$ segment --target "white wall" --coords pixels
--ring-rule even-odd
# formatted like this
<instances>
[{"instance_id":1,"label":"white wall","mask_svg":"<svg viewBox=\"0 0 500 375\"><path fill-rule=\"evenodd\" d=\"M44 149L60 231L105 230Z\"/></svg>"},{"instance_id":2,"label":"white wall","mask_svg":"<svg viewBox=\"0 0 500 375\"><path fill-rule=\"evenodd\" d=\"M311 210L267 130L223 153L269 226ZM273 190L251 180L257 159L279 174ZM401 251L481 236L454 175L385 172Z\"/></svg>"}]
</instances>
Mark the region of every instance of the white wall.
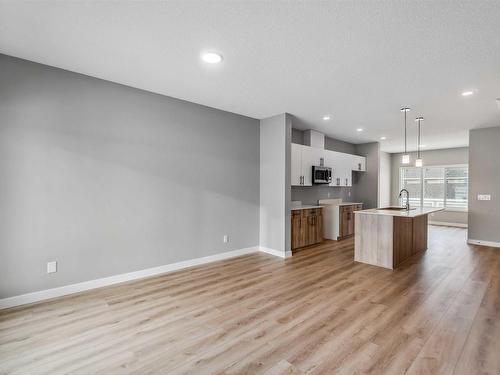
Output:
<instances>
[{"instance_id":1,"label":"white wall","mask_svg":"<svg viewBox=\"0 0 500 375\"><path fill-rule=\"evenodd\" d=\"M269 118L260 121L260 246L274 252L281 256L288 256L291 250L291 235L290 226L291 214L290 210L291 194L290 182L291 136L291 116L286 113Z\"/></svg>"}]
</instances>

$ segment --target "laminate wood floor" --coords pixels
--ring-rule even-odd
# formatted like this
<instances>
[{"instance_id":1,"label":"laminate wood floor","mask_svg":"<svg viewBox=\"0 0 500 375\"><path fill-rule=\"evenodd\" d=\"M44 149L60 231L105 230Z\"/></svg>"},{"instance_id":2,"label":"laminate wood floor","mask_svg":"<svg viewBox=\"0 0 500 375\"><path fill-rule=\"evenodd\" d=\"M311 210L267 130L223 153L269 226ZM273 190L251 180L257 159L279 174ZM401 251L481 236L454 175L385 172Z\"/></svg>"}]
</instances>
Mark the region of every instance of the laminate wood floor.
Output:
<instances>
[{"instance_id":1,"label":"laminate wood floor","mask_svg":"<svg viewBox=\"0 0 500 375\"><path fill-rule=\"evenodd\" d=\"M253 254L160 276L83 293L29 306L0 311L0 374L214 374L350 374L363 373L386 374L500 374L500 249L467 245L465 229L443 227L430 227L428 251L411 259L395 271L353 262L353 241L329 242L301 251L285 261L265 254Z\"/></svg>"}]
</instances>

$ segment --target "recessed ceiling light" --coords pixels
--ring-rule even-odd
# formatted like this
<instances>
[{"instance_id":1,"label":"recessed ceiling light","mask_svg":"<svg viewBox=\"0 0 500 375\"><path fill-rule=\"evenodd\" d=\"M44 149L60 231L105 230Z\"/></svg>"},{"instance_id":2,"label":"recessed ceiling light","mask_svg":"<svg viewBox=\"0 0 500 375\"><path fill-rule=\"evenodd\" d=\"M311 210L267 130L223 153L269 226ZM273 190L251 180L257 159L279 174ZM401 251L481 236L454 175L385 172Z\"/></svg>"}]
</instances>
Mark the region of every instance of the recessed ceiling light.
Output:
<instances>
[{"instance_id":1,"label":"recessed ceiling light","mask_svg":"<svg viewBox=\"0 0 500 375\"><path fill-rule=\"evenodd\" d=\"M362 128L358 128L357 130L356 128L357 132L361 132L364 130Z\"/></svg>"},{"instance_id":2,"label":"recessed ceiling light","mask_svg":"<svg viewBox=\"0 0 500 375\"><path fill-rule=\"evenodd\" d=\"M326 116L323 116L323 120L326 121L330 120L331 118L332 117L328 115L324 115Z\"/></svg>"},{"instance_id":3,"label":"recessed ceiling light","mask_svg":"<svg viewBox=\"0 0 500 375\"><path fill-rule=\"evenodd\" d=\"M421 144L420 147L423 148L428 147L424 144Z\"/></svg>"},{"instance_id":4,"label":"recessed ceiling light","mask_svg":"<svg viewBox=\"0 0 500 375\"><path fill-rule=\"evenodd\" d=\"M222 59L222 55L219 54L214 52L208 52L202 54L202 60L207 63L212 64L216 64L221 62L223 58Z\"/></svg>"},{"instance_id":5,"label":"recessed ceiling light","mask_svg":"<svg viewBox=\"0 0 500 375\"><path fill-rule=\"evenodd\" d=\"M386 138L387 137L383 136L379 138L382 140L386 140Z\"/></svg>"},{"instance_id":6,"label":"recessed ceiling light","mask_svg":"<svg viewBox=\"0 0 500 375\"><path fill-rule=\"evenodd\" d=\"M468 90L470 91L465 91L460 94L463 96L470 96L474 94L474 91L472 91Z\"/></svg>"}]
</instances>

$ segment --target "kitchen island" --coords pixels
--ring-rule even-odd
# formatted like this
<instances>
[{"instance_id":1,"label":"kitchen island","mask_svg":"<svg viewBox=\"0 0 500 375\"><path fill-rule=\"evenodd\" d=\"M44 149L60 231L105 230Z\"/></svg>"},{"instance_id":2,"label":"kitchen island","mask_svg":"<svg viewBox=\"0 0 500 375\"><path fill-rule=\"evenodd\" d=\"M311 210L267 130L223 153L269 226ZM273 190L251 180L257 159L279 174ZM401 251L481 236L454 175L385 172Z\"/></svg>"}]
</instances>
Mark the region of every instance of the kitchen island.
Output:
<instances>
[{"instance_id":1,"label":"kitchen island","mask_svg":"<svg viewBox=\"0 0 500 375\"><path fill-rule=\"evenodd\" d=\"M408 210L402 207L387 207L385 208L363 210L355 212L355 261L392 269L396 268L403 262L412 256L427 249L428 214L439 211L443 208L412 208Z\"/></svg>"}]
</instances>

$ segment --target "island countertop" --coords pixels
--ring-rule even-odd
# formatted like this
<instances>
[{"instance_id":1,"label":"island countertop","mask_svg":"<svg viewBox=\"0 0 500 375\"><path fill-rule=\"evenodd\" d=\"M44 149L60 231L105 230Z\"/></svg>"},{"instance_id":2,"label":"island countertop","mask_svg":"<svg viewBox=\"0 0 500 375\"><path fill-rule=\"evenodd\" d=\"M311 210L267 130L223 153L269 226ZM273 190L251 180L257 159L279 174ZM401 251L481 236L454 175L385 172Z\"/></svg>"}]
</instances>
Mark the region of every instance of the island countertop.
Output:
<instances>
[{"instance_id":1,"label":"island countertop","mask_svg":"<svg viewBox=\"0 0 500 375\"><path fill-rule=\"evenodd\" d=\"M395 209L389 209L393 207L389 207L385 208L380 208L370 209L355 211L356 215L360 214L381 215L387 216L408 217L412 218L420 216L425 215L443 210L443 208L421 207L412 208L408 211L403 208L399 210Z\"/></svg>"}]
</instances>

